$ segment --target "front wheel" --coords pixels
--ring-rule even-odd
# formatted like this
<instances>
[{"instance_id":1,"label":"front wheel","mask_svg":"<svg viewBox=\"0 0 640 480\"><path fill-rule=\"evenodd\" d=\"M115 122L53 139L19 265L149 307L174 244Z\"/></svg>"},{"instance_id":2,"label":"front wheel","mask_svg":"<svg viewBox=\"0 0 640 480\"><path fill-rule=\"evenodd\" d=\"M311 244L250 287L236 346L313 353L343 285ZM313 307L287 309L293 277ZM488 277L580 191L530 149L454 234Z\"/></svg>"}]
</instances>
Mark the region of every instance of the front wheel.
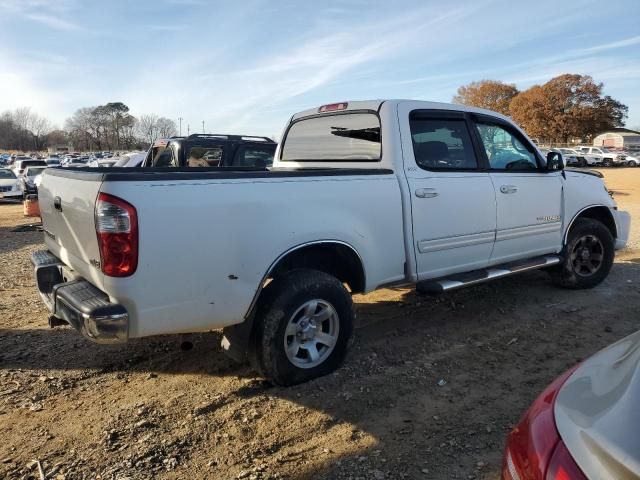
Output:
<instances>
[{"instance_id":1,"label":"front wheel","mask_svg":"<svg viewBox=\"0 0 640 480\"><path fill-rule=\"evenodd\" d=\"M560 286L573 289L586 289L594 287L603 281L607 276L612 266L614 258L614 240L612 234L605 225L596 220L585 218L578 218L570 230L566 244L561 255L564 261L558 267L551 271L553 282Z\"/></svg>"},{"instance_id":2,"label":"front wheel","mask_svg":"<svg viewBox=\"0 0 640 480\"><path fill-rule=\"evenodd\" d=\"M274 383L285 386L301 383L330 373L340 366L345 357L353 329L354 313L351 296L339 280L328 274L314 270L300 269L275 279L265 288L257 312L253 351L250 356L255 368Z\"/></svg>"},{"instance_id":3,"label":"front wheel","mask_svg":"<svg viewBox=\"0 0 640 480\"><path fill-rule=\"evenodd\" d=\"M612 165L612 159L607 158L603 160L603 166L606 167L611 167Z\"/></svg>"},{"instance_id":4,"label":"front wheel","mask_svg":"<svg viewBox=\"0 0 640 480\"><path fill-rule=\"evenodd\" d=\"M635 162L632 160L631 160L627 162L627 166L630 167L635 167L637 166L636 162Z\"/></svg>"}]
</instances>

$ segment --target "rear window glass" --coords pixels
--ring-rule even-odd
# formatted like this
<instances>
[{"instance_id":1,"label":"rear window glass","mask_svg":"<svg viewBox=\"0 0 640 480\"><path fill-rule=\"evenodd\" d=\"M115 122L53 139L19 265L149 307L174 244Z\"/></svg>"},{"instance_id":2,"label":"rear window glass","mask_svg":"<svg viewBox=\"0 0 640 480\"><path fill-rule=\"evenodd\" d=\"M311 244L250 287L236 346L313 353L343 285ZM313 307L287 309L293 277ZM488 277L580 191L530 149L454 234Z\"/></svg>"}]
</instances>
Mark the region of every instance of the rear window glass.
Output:
<instances>
[{"instance_id":1,"label":"rear window glass","mask_svg":"<svg viewBox=\"0 0 640 480\"><path fill-rule=\"evenodd\" d=\"M381 134L379 117L370 113L350 113L346 114L324 116L298 121L291 126L287 134L282 150L281 161L379 161L381 157Z\"/></svg>"}]
</instances>

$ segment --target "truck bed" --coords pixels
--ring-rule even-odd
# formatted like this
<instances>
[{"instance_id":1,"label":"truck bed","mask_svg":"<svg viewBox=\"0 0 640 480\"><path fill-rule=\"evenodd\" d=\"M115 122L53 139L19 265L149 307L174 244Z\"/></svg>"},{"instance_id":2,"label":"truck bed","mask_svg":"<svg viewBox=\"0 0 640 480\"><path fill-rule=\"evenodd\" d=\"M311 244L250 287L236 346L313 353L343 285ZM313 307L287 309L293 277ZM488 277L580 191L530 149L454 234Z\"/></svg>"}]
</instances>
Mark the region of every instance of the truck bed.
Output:
<instances>
[{"instance_id":1,"label":"truck bed","mask_svg":"<svg viewBox=\"0 0 640 480\"><path fill-rule=\"evenodd\" d=\"M367 168L259 169L215 168L53 168L45 174L40 191L40 203L48 249L75 273L107 294L111 300L125 306L130 316L129 337L166 333L202 331L242 322L271 265L285 253L306 244L337 241L352 247L370 267L366 272L366 290L404 279L405 250L399 181L392 170ZM112 195L131 203L137 210L139 238L138 268L132 276L124 278L109 277L101 272L93 215L98 192ZM58 196L61 210L54 208Z\"/></svg>"}]
</instances>

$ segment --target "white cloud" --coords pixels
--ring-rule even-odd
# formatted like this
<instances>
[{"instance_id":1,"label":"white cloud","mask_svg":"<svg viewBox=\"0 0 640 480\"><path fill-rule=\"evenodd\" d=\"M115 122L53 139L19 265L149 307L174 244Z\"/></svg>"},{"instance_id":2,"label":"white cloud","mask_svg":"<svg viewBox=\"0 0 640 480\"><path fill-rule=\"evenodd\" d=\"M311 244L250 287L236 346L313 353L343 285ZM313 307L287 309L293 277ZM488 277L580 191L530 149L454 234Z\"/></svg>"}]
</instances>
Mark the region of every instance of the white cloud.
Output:
<instances>
[{"instance_id":1,"label":"white cloud","mask_svg":"<svg viewBox=\"0 0 640 480\"><path fill-rule=\"evenodd\" d=\"M79 31L84 29L81 26L75 23L59 18L55 16L43 14L37 14L33 13L25 15L25 18L29 20L41 23L51 28L59 30L68 31Z\"/></svg>"}]
</instances>

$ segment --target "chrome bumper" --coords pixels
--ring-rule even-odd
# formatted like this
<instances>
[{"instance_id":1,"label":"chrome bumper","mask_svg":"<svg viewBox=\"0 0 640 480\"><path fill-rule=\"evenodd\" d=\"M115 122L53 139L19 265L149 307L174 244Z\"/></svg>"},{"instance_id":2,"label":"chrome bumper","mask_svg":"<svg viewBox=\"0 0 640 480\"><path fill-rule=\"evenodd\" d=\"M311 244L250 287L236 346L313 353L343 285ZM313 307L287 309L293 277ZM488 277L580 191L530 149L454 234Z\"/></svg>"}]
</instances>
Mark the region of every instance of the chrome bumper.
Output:
<instances>
[{"instance_id":1,"label":"chrome bumper","mask_svg":"<svg viewBox=\"0 0 640 480\"><path fill-rule=\"evenodd\" d=\"M49 251L41 250L33 253L31 259L35 269L36 284L41 298L51 313L50 325L60 324L59 319L63 320L80 332L87 338L97 343L111 344L116 343L123 343L128 340L129 318L127 310L120 304L111 303L107 294L103 292L84 279L64 280L61 269L63 263Z\"/></svg>"}]
</instances>

